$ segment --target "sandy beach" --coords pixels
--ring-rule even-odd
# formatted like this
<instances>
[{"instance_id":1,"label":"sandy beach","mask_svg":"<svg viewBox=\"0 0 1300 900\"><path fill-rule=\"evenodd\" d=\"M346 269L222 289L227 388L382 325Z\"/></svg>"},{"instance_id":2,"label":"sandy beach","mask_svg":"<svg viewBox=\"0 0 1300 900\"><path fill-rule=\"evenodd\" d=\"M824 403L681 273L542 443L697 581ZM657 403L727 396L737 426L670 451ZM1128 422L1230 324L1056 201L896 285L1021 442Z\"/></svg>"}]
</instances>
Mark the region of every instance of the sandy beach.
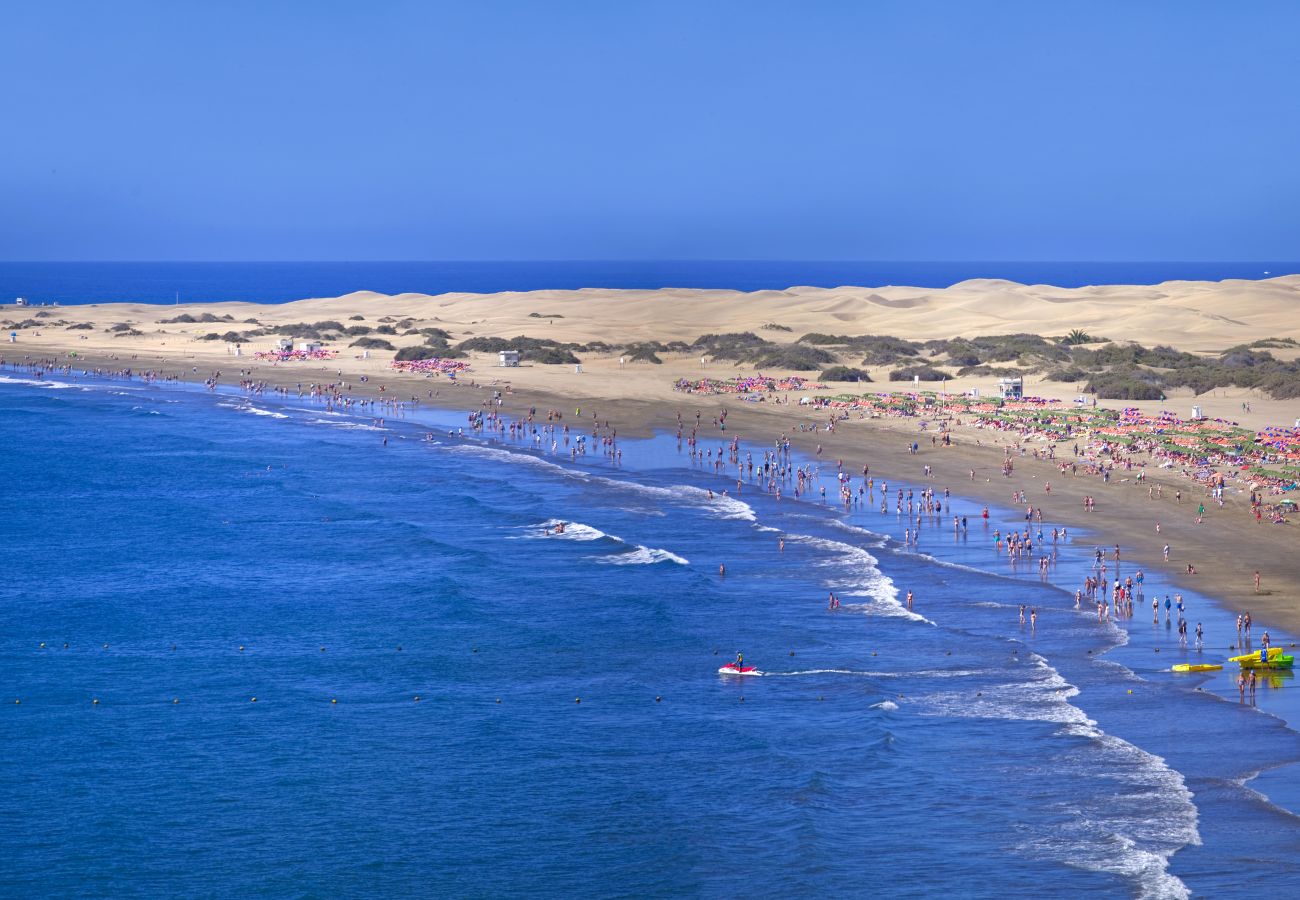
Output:
<instances>
[{"instance_id":1,"label":"sandy beach","mask_svg":"<svg viewBox=\"0 0 1300 900\"><path fill-rule=\"evenodd\" d=\"M1300 338L1300 275L1257 281L1192 282L1068 289L979 280L938 291L904 287L819 289L805 288L744 294L731 291L542 291L525 294L424 296L361 293L275 305L238 303L168 306L137 304L3 308L6 321L29 323L0 354L10 362L43 358L90 368L150 370L169 376L202 381L219 371L224 385L244 378L281 387L344 383L348 393L473 409L499 391L506 412L552 408L606 421L627 435L677 427L678 415L701 413L701 439L731 437L765 445L785 434L801 449L843 462L849 473L868 465L882 478L916 484L929 464L931 485L992 503L1010 504L1016 490L1053 518L1083 524L1100 546L1122 545L1127 558L1167 570L1173 579L1266 622L1300 633L1300 565L1295 525L1257 524L1241 483L1233 483L1221 508L1206 501L1207 513L1196 523L1206 490L1175 473L1150 466L1144 485L1130 473L1116 473L1107 484L1098 475L1062 474L1056 461L1034 458L1045 445L1018 436L973 428L952 416L952 446L932 445L933 431L919 432L918 419L848 417L831 433L811 430L828 422L830 413L801 407L797 400L854 390L909 391L914 385L887 381L890 365L871 368L873 383L776 394L790 403L752 402L741 395L696 396L673 391L675 380L752 374L754 367L689 352L663 353L661 364L628 361L620 347L637 342L695 341L701 334L754 331L784 342L808 332L890 335L915 340L1026 332L1051 337L1079 327L1116 340L1127 336L1206 354L1260 339ZM200 338L211 332L324 321L442 329L454 338L530 336L578 343L605 342L611 350L581 353L581 373L570 364L498 367L495 353L470 353L459 379L393 371L391 350L350 348L351 338L322 343L336 358L280 362L257 359L275 340L264 336L239 345ZM1300 401L1270 399L1251 389L1225 388L1194 397L1190 391L1172 392L1167 401L1099 402L1185 416L1194 402L1207 416L1229 418L1251 428L1290 424L1300 416ZM1070 402L1080 388L1025 373L1025 394ZM994 391L996 378L973 375L944 382L945 392ZM419 345L424 337L390 326L378 335L397 348ZM1001 466L1010 447L1015 471L1005 478ZM709 425L725 409L726 433ZM1087 496L1096 498L1095 512L1083 512ZM1261 572L1261 590L1253 590L1254 571ZM763 372L776 377L818 373ZM1278 358L1300 354L1283 348Z\"/></svg>"}]
</instances>

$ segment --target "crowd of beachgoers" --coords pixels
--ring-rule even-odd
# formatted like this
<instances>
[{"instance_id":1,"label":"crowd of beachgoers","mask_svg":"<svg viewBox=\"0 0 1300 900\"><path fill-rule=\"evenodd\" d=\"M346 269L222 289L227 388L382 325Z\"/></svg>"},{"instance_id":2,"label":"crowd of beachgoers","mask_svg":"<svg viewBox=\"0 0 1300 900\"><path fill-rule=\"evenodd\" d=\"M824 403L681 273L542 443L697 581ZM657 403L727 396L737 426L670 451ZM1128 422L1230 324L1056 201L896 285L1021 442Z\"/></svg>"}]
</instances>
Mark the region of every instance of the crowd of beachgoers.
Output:
<instances>
[{"instance_id":1,"label":"crowd of beachgoers","mask_svg":"<svg viewBox=\"0 0 1300 900\"><path fill-rule=\"evenodd\" d=\"M705 396L727 394L738 395L756 402L768 400L773 392L790 391L820 390L826 387L801 376L776 377L759 375L724 378L678 379L672 388L678 392Z\"/></svg>"},{"instance_id":2,"label":"crowd of beachgoers","mask_svg":"<svg viewBox=\"0 0 1300 900\"><path fill-rule=\"evenodd\" d=\"M318 349L314 350L284 350L258 351L254 353L254 358L259 361L278 362L311 361L331 360L337 358L338 352L334 350Z\"/></svg>"},{"instance_id":3,"label":"crowd of beachgoers","mask_svg":"<svg viewBox=\"0 0 1300 900\"><path fill-rule=\"evenodd\" d=\"M1218 500L1229 479L1254 498L1274 497L1274 504L1259 504L1258 516L1281 524L1296 505L1287 499L1275 499L1300 487L1300 428L1273 426L1255 431L1221 418L1181 418L1167 410L1148 414L1135 407L1116 409L1035 397L1005 399L927 392L879 392L801 397L798 404L810 410L829 411L828 427L853 418L916 418L920 431L937 430L950 440L949 428L959 426L1006 435L1016 443L1042 444L1033 454L1055 460L1057 444L1072 444L1072 459L1060 465L1109 478L1117 469L1136 480L1144 480L1147 466L1170 470L1203 486ZM822 388L801 378L779 379L759 375L722 379L681 380L673 386L678 391L695 394L769 397L790 403L778 393Z\"/></svg>"}]
</instances>

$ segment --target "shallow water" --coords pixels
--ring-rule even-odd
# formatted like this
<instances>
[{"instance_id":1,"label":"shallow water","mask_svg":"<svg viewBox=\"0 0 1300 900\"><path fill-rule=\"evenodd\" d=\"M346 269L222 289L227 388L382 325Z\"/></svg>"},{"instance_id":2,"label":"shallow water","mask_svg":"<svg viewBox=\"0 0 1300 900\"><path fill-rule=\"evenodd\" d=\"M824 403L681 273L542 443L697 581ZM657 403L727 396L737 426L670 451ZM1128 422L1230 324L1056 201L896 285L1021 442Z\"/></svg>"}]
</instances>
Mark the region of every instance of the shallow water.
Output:
<instances>
[{"instance_id":1,"label":"shallow water","mask_svg":"<svg viewBox=\"0 0 1300 900\"><path fill-rule=\"evenodd\" d=\"M774 896L1102 891L1139 896L1224 895L1261 876L1293 882L1297 826L1287 764L1300 757L1288 679L1260 689L1256 707L1240 704L1228 676L1172 676L1169 665L1185 656L1173 632L1143 619L1111 626L1073 607L1073 589L1091 564L1089 538L1075 530L1048 582L994 554L975 505L953 497L952 513L971 517L968 535L928 522L918 551L901 543L905 521L867 505L851 512L760 494L709 498L729 483L689 460L671 436L622 444L621 466L599 453L540 453L458 437L464 415L429 410L380 423L311 405L109 380L34 387L14 373L0 380L1 481L10 500L0 531L10 569L0 589L0 715L7 750L0 761L0 887L9 893L430 894L730 895L741 885ZM1213 647L1233 638L1227 616L1202 598L1188 598ZM715 671L740 649L765 675L738 679ZM1036 634L1017 624L1020 603L1041 610ZM993 510L993 527L1017 526L1014 510ZM571 523L560 538L543 531L559 520ZM1167 590L1148 574L1146 595ZM844 607L825 609L832 589Z\"/></svg>"}]
</instances>

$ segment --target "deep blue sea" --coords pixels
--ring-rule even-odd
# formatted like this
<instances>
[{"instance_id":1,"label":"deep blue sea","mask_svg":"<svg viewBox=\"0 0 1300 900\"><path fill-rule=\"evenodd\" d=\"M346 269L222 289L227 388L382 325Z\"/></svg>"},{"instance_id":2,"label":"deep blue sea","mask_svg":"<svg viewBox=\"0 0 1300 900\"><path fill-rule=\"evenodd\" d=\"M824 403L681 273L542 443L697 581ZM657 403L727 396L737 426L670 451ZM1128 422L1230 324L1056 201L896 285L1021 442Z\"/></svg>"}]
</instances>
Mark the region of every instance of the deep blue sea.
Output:
<instances>
[{"instance_id":1,"label":"deep blue sea","mask_svg":"<svg viewBox=\"0 0 1300 900\"><path fill-rule=\"evenodd\" d=\"M361 290L394 293L489 292L594 288L653 289L668 287L733 289L747 291L805 286L829 287L903 285L940 288L971 278L1003 278L1023 283L1074 287L1092 284L1153 284L1168 280L1256 279L1300 272L1300 262L1051 262L693 261L446 261L442 262L0 262L0 304L22 297L35 302L78 304L127 301L157 303L238 301L283 302L313 297L330 297Z\"/></svg>"},{"instance_id":2,"label":"deep blue sea","mask_svg":"<svg viewBox=\"0 0 1300 900\"><path fill-rule=\"evenodd\" d=\"M994 552L990 530L1023 526L1014 509L994 509L986 527L975 504L955 496L912 548L901 540L908 520L870 500L846 512L810 496L779 500L692 461L673 435L621 443L621 463L577 436L474 436L463 412L352 413L312 403L87 377L37 382L11 369L0 375L0 547L0 894L7 896L820 896L1231 896L1298 885L1300 735L1288 727L1298 696L1290 678L1265 679L1254 705L1240 702L1231 675L1172 676L1173 661L1224 658L1234 629L1210 600L1189 594L1191 620L1206 623L1207 651L1184 650L1166 622L1103 623L1072 599L1090 565L1094 536L1073 529L1048 580ZM945 461L923 447L914 472L876 472L892 490L928 485L919 467ZM716 671L739 650L765 674L739 679ZM1020 603L1041 611L1036 633L1017 622ZM969 516L969 532L953 532L950 515ZM1148 573L1147 597L1170 589ZM572 523L562 537L545 533L555 520Z\"/></svg>"}]
</instances>

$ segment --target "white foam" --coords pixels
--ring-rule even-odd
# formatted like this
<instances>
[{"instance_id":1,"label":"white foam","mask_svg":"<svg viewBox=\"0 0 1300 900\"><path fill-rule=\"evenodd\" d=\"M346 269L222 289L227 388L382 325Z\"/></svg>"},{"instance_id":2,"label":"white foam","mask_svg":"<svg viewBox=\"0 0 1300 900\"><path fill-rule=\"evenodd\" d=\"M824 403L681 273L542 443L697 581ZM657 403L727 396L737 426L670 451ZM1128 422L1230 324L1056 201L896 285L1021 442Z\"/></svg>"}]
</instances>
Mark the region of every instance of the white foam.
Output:
<instances>
[{"instance_id":1,"label":"white foam","mask_svg":"<svg viewBox=\"0 0 1300 900\"><path fill-rule=\"evenodd\" d=\"M606 533L594 527L583 523L556 519L551 519L539 525L527 526L526 537L567 540L583 542L598 540L602 538L607 538L620 543L624 543L621 538ZM556 533L555 528L563 522L565 531Z\"/></svg>"},{"instance_id":2,"label":"white foam","mask_svg":"<svg viewBox=\"0 0 1300 900\"><path fill-rule=\"evenodd\" d=\"M665 562L669 562L681 565L689 565L689 561L682 557L666 550L637 545L632 551L600 558L596 561L603 563L617 565L637 565L641 564L650 565Z\"/></svg>"},{"instance_id":3,"label":"white foam","mask_svg":"<svg viewBox=\"0 0 1300 900\"><path fill-rule=\"evenodd\" d=\"M711 496L708 490L686 485L676 485L669 487L659 487L597 476L594 481L670 502L686 502L703 509L715 518L742 520L753 522L757 520L753 508L747 503L730 496L715 492Z\"/></svg>"},{"instance_id":4,"label":"white foam","mask_svg":"<svg viewBox=\"0 0 1300 900\"><path fill-rule=\"evenodd\" d=\"M565 476L587 481L587 475L532 454L507 450L478 444L465 443L445 444L445 451L482 458L505 462L525 464L555 472Z\"/></svg>"},{"instance_id":5,"label":"white foam","mask_svg":"<svg viewBox=\"0 0 1300 900\"><path fill-rule=\"evenodd\" d=\"M875 549L882 548L888 545L888 536L859 527L838 519L831 519L831 525L845 531L871 539L870 546Z\"/></svg>"},{"instance_id":6,"label":"white foam","mask_svg":"<svg viewBox=\"0 0 1300 900\"><path fill-rule=\"evenodd\" d=\"M0 376L0 383L13 384L48 389L71 389L79 386L61 382L47 381L30 378L15 378L7 376Z\"/></svg>"},{"instance_id":7,"label":"white foam","mask_svg":"<svg viewBox=\"0 0 1300 900\"><path fill-rule=\"evenodd\" d=\"M287 419L290 417L286 414L272 411L250 405L235 407L238 411L260 416L269 417L279 419Z\"/></svg>"},{"instance_id":8,"label":"white foam","mask_svg":"<svg viewBox=\"0 0 1300 900\"><path fill-rule=\"evenodd\" d=\"M899 709L899 705L891 701L887 700L876 704L872 704L870 708L875 708L887 711L895 711Z\"/></svg>"}]
</instances>

